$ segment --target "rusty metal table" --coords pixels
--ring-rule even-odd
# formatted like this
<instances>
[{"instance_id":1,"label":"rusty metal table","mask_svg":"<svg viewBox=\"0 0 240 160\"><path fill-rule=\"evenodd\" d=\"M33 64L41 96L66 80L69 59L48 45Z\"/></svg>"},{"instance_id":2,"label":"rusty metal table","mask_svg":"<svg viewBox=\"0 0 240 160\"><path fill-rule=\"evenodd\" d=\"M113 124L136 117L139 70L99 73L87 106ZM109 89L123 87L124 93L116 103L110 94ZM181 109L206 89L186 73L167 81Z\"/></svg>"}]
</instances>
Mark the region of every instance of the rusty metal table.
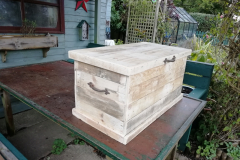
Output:
<instances>
[{"instance_id":1,"label":"rusty metal table","mask_svg":"<svg viewBox=\"0 0 240 160\"><path fill-rule=\"evenodd\" d=\"M9 101L9 93L15 97L67 129L79 136L92 146L98 149L113 159L156 159L163 160L169 155L172 150L176 150L176 146L179 140L206 104L206 102L196 99L185 97L148 127L130 142L126 146L116 141L92 127L78 119L72 115L72 110L75 106L74 93L74 71L73 64L63 61L50 62L52 63L38 64L13 68L9 68L0 70L0 88L2 91L2 99L5 105L6 117L9 132L14 134L14 127L11 112L11 105Z\"/></svg>"}]
</instances>

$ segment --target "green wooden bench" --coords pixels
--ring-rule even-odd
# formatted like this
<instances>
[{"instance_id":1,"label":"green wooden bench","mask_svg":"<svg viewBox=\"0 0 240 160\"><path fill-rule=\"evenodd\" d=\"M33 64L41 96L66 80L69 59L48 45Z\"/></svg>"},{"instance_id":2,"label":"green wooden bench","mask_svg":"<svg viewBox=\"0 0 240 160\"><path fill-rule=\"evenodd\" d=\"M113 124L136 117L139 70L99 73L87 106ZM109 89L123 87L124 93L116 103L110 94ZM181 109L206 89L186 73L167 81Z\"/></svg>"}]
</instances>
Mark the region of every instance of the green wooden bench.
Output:
<instances>
[{"instance_id":1,"label":"green wooden bench","mask_svg":"<svg viewBox=\"0 0 240 160\"><path fill-rule=\"evenodd\" d=\"M19 160L28 160L11 144L0 132L0 158L1 160L1 155L2 155L4 159Z\"/></svg>"},{"instance_id":2,"label":"green wooden bench","mask_svg":"<svg viewBox=\"0 0 240 160\"><path fill-rule=\"evenodd\" d=\"M184 78L183 83L184 84L195 87L194 88L193 90L188 96L190 97L203 100L206 100L210 84L213 70L214 66L214 64L208 63L204 63L193 61L187 61L186 65ZM189 127L189 128L180 140L178 150L183 151L185 150L186 146L186 145L188 141L192 126Z\"/></svg>"}]
</instances>

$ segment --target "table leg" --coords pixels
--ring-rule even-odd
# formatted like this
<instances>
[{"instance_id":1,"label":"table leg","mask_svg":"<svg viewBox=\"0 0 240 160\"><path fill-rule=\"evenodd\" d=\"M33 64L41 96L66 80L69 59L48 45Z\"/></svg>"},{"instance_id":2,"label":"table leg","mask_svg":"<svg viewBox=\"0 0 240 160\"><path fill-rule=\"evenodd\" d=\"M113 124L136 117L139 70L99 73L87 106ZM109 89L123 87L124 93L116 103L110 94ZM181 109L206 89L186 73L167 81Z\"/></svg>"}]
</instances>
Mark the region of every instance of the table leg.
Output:
<instances>
[{"instance_id":1,"label":"table leg","mask_svg":"<svg viewBox=\"0 0 240 160\"><path fill-rule=\"evenodd\" d=\"M4 109L5 114L5 118L7 130L8 135L13 136L15 134L14 119L13 121L12 109L10 100L10 96L8 92L2 89L0 89L1 91L1 97Z\"/></svg>"},{"instance_id":2,"label":"table leg","mask_svg":"<svg viewBox=\"0 0 240 160\"><path fill-rule=\"evenodd\" d=\"M177 145L175 145L175 146L170 153L166 159L167 160L175 160L176 153L177 147Z\"/></svg>"}]
</instances>

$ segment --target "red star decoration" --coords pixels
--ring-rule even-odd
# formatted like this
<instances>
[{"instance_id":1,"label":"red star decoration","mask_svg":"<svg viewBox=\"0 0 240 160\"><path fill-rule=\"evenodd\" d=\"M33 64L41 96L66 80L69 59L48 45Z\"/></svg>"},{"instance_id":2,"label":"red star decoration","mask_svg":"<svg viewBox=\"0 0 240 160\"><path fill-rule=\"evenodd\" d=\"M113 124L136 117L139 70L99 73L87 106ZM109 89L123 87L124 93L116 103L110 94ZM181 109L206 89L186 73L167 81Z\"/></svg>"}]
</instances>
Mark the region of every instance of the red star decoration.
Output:
<instances>
[{"instance_id":1,"label":"red star decoration","mask_svg":"<svg viewBox=\"0 0 240 160\"><path fill-rule=\"evenodd\" d=\"M89 1L90 0L77 0L77 2L76 6L75 11L81 7L83 7L83 8L87 13L87 8L85 3Z\"/></svg>"}]
</instances>

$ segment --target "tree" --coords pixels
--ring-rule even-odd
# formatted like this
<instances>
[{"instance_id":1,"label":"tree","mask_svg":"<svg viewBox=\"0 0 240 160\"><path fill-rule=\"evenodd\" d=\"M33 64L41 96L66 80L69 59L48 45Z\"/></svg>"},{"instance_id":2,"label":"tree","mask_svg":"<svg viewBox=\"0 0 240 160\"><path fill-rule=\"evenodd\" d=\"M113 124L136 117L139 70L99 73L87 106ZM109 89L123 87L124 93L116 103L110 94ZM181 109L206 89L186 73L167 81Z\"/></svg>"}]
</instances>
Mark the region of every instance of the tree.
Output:
<instances>
[{"instance_id":1,"label":"tree","mask_svg":"<svg viewBox=\"0 0 240 160\"><path fill-rule=\"evenodd\" d=\"M219 13L223 13L225 11L226 3L229 3L228 0L210 0L212 1L206 0L174 0L174 4L179 7L183 7L186 11L191 12L205 13L209 14L213 14L215 15Z\"/></svg>"}]
</instances>

